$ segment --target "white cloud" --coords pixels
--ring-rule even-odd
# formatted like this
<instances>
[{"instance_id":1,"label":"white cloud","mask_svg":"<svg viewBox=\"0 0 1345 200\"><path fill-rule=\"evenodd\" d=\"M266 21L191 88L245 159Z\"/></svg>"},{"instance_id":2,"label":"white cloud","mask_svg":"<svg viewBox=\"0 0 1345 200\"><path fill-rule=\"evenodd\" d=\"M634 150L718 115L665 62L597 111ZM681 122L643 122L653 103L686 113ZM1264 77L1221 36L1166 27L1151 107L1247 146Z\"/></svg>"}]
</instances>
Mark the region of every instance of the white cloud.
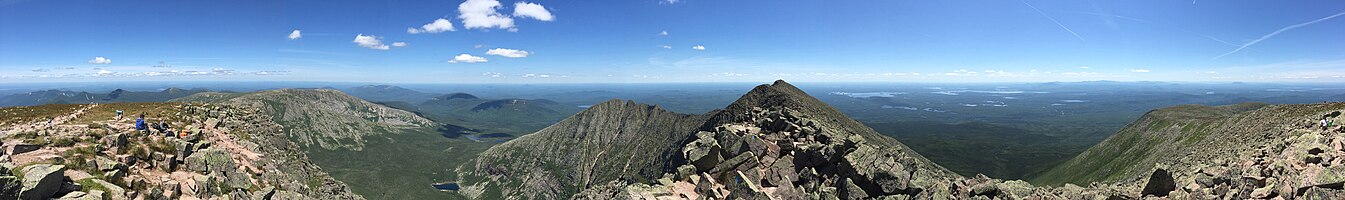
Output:
<instances>
[{"instance_id":1,"label":"white cloud","mask_svg":"<svg viewBox=\"0 0 1345 200\"><path fill-rule=\"evenodd\" d=\"M660 4L675 4L681 1L679 0L660 0Z\"/></svg>"},{"instance_id":2,"label":"white cloud","mask_svg":"<svg viewBox=\"0 0 1345 200\"><path fill-rule=\"evenodd\" d=\"M104 57L98 56L100 57L96 57L88 61L88 63L93 64L108 64L112 63L112 60Z\"/></svg>"},{"instance_id":3,"label":"white cloud","mask_svg":"<svg viewBox=\"0 0 1345 200\"><path fill-rule=\"evenodd\" d=\"M665 31L661 31L659 35L662 36L668 36L669 34L666 30Z\"/></svg>"},{"instance_id":4,"label":"white cloud","mask_svg":"<svg viewBox=\"0 0 1345 200\"><path fill-rule=\"evenodd\" d=\"M288 35L288 39L290 40L294 40L299 39L302 37L301 31L297 29L295 30L294 30Z\"/></svg>"},{"instance_id":5,"label":"white cloud","mask_svg":"<svg viewBox=\"0 0 1345 200\"><path fill-rule=\"evenodd\" d=\"M1146 73L1151 71L1147 69L1132 69L1129 71L1139 73Z\"/></svg>"},{"instance_id":6,"label":"white cloud","mask_svg":"<svg viewBox=\"0 0 1345 200\"><path fill-rule=\"evenodd\" d=\"M668 49L672 49L672 47L668 45L662 45L661 48Z\"/></svg>"},{"instance_id":7,"label":"white cloud","mask_svg":"<svg viewBox=\"0 0 1345 200\"><path fill-rule=\"evenodd\" d=\"M97 73L98 76L105 76L110 75L114 72L112 72L108 70L99 70Z\"/></svg>"},{"instance_id":8,"label":"white cloud","mask_svg":"<svg viewBox=\"0 0 1345 200\"><path fill-rule=\"evenodd\" d=\"M553 75L545 74L536 74L528 73L530 74L525 74L519 77L524 78L549 78L553 77Z\"/></svg>"},{"instance_id":9,"label":"white cloud","mask_svg":"<svg viewBox=\"0 0 1345 200\"><path fill-rule=\"evenodd\" d=\"M494 49L490 49L485 53L489 55L494 55L513 58L521 58L526 57L532 53L522 50L512 49L496 48Z\"/></svg>"},{"instance_id":10,"label":"white cloud","mask_svg":"<svg viewBox=\"0 0 1345 200\"><path fill-rule=\"evenodd\" d=\"M496 0L467 0L458 6L459 14L458 18L462 20L463 27L468 29L479 28L483 29L487 28L514 29L513 19L497 12L496 9L502 7L501 3Z\"/></svg>"},{"instance_id":11,"label":"white cloud","mask_svg":"<svg viewBox=\"0 0 1345 200\"><path fill-rule=\"evenodd\" d=\"M517 2L514 6L514 11L513 15L516 17L525 18L529 17L535 19L542 21L554 21L554 16L540 4L524 2Z\"/></svg>"},{"instance_id":12,"label":"white cloud","mask_svg":"<svg viewBox=\"0 0 1345 200\"><path fill-rule=\"evenodd\" d=\"M693 46L692 49L697 50L706 50L706 48L704 46L700 45L695 45L697 46Z\"/></svg>"},{"instance_id":13,"label":"white cloud","mask_svg":"<svg viewBox=\"0 0 1345 200\"><path fill-rule=\"evenodd\" d=\"M372 35L368 35L358 34L353 41L355 43L359 46L377 50L388 50L391 48L387 45L383 44L381 40L377 38L377 36Z\"/></svg>"},{"instance_id":14,"label":"white cloud","mask_svg":"<svg viewBox=\"0 0 1345 200\"><path fill-rule=\"evenodd\" d=\"M396 47L404 47L408 45L407 43L403 42L395 42L391 44L391 46Z\"/></svg>"},{"instance_id":15,"label":"white cloud","mask_svg":"<svg viewBox=\"0 0 1345 200\"><path fill-rule=\"evenodd\" d=\"M486 58L475 56L468 54L464 53L454 57L452 60L448 61L450 63L480 63L489 61Z\"/></svg>"},{"instance_id":16,"label":"white cloud","mask_svg":"<svg viewBox=\"0 0 1345 200\"><path fill-rule=\"evenodd\" d=\"M481 74L484 76L495 78L501 78L505 75L504 74L496 72L485 72Z\"/></svg>"},{"instance_id":17,"label":"white cloud","mask_svg":"<svg viewBox=\"0 0 1345 200\"><path fill-rule=\"evenodd\" d=\"M449 31L454 31L456 30L452 23L448 20L443 18L439 18L430 23L424 25L419 28L409 27L406 31L411 34L428 33L439 33Z\"/></svg>"}]
</instances>

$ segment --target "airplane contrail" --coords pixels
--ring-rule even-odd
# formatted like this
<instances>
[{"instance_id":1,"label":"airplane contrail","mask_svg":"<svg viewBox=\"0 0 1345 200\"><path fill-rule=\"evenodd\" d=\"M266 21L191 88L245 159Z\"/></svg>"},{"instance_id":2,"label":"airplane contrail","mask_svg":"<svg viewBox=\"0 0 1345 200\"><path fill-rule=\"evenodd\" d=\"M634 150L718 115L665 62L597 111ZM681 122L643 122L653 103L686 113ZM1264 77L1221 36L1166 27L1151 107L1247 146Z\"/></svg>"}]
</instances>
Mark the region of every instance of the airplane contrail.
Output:
<instances>
[{"instance_id":1,"label":"airplane contrail","mask_svg":"<svg viewBox=\"0 0 1345 200\"><path fill-rule=\"evenodd\" d=\"M1307 22L1303 23L1296 24L1285 27L1270 33L1250 42L1246 43L1235 49L1229 52L1222 54L1211 59L1212 60L1216 60L1220 58L1240 51L1244 49L1276 35L1289 30L1331 19L1345 14L1345 12L1341 12L1333 15Z\"/></svg>"},{"instance_id":2,"label":"airplane contrail","mask_svg":"<svg viewBox=\"0 0 1345 200\"><path fill-rule=\"evenodd\" d=\"M1034 10L1043 16L1047 18L1056 24L1082 41L1086 41L1086 39L1082 38L1082 37L1065 26L1064 25L1040 10L1028 3L1022 0L1020 0L1020 2L1026 5Z\"/></svg>"}]
</instances>

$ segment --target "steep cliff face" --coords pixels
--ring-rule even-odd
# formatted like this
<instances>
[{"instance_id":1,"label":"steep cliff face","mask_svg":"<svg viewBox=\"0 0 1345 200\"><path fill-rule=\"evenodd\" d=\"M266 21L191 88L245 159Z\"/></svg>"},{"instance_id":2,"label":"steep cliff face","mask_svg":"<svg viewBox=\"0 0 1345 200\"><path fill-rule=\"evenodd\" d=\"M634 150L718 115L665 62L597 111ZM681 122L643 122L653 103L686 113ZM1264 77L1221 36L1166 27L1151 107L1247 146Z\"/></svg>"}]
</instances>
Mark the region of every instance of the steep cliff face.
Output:
<instances>
[{"instance_id":1,"label":"steep cliff face","mask_svg":"<svg viewBox=\"0 0 1345 200\"><path fill-rule=\"evenodd\" d=\"M220 104L258 108L263 112L271 116L278 123L283 125L287 133L299 144L306 147L315 145L325 149L347 148L357 150L363 147L365 136L388 133L394 133L401 129L433 127L433 122L410 112L368 102L336 90L322 89L282 89L247 93L204 93L174 100L182 102L208 102Z\"/></svg>"},{"instance_id":2,"label":"steep cliff face","mask_svg":"<svg viewBox=\"0 0 1345 200\"><path fill-rule=\"evenodd\" d=\"M627 101L611 100L593 106L586 110L539 131L496 146L480 154L478 158L458 169L463 178L464 194L476 198L496 198L504 196L519 198L542 199L566 198L579 190L595 184L621 179L646 182L656 178L676 166L679 142L694 132L695 128L705 121L705 116L673 113L657 107Z\"/></svg>"}]
</instances>

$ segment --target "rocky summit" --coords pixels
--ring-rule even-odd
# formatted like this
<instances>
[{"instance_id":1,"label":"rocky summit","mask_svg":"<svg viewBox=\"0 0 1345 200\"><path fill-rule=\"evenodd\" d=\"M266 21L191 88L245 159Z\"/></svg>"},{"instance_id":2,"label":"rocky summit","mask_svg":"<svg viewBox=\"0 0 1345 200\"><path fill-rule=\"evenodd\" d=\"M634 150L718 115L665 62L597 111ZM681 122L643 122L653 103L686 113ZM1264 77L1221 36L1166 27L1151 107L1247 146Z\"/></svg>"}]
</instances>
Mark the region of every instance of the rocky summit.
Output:
<instances>
[{"instance_id":1,"label":"rocky summit","mask_svg":"<svg viewBox=\"0 0 1345 200\"><path fill-rule=\"evenodd\" d=\"M1182 106L1154 111L1093 149L1056 169L1085 169L1079 172L1052 172L1067 182L1062 185L1034 185L1022 180L999 180L981 175L965 177L952 173L912 151L893 138L882 136L781 80L773 84L759 86L726 108L701 115L678 115L630 102L611 101L595 106L552 127L492 148L471 164L458 169L468 197L482 199L854 199L1246 199L1250 198L1311 199L1345 199L1341 176L1342 135L1345 129L1314 127L1310 121L1340 110L1345 104L1280 105L1248 104L1217 107ZM1089 179L1083 186L1075 185L1072 174ZM637 128L630 125L658 125L659 129ZM1103 163L1107 166L1084 166L1077 163ZM643 109L622 109L634 104Z\"/></svg>"},{"instance_id":2,"label":"rocky summit","mask_svg":"<svg viewBox=\"0 0 1345 200\"><path fill-rule=\"evenodd\" d=\"M67 104L1 108L0 137L5 151L0 157L0 199L363 199L350 192L346 185L329 176L309 160L296 144L288 140L284 128L258 108L194 103L114 103L110 104ZM135 118L143 113L148 130L135 130ZM118 109L134 113L121 116L114 114Z\"/></svg>"}]
</instances>

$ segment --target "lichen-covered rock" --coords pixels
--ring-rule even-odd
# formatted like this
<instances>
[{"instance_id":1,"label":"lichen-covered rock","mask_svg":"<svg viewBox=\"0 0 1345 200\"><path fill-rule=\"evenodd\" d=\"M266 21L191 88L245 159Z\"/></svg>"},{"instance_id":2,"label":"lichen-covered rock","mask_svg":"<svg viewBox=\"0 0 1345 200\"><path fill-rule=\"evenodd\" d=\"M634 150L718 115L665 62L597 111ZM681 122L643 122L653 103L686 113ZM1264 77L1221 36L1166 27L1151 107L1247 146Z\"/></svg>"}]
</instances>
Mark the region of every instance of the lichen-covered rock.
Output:
<instances>
[{"instance_id":1,"label":"lichen-covered rock","mask_svg":"<svg viewBox=\"0 0 1345 200\"><path fill-rule=\"evenodd\" d=\"M22 183L23 186L19 194L20 199L31 200L51 198L57 192L61 189L65 169L65 165L37 164L26 167L22 169L24 176Z\"/></svg>"},{"instance_id":2,"label":"lichen-covered rock","mask_svg":"<svg viewBox=\"0 0 1345 200\"><path fill-rule=\"evenodd\" d=\"M208 173L214 171L225 171L234 170L235 165L228 152L222 149L212 149L214 148L191 154L193 155L187 157L185 163L186 169L201 173Z\"/></svg>"},{"instance_id":3,"label":"lichen-covered rock","mask_svg":"<svg viewBox=\"0 0 1345 200\"><path fill-rule=\"evenodd\" d=\"M696 134L697 138L696 140L686 146L683 151L687 159L699 170L708 170L718 164L723 159L720 154L721 148L720 146L714 138L715 133L702 131Z\"/></svg>"}]
</instances>

